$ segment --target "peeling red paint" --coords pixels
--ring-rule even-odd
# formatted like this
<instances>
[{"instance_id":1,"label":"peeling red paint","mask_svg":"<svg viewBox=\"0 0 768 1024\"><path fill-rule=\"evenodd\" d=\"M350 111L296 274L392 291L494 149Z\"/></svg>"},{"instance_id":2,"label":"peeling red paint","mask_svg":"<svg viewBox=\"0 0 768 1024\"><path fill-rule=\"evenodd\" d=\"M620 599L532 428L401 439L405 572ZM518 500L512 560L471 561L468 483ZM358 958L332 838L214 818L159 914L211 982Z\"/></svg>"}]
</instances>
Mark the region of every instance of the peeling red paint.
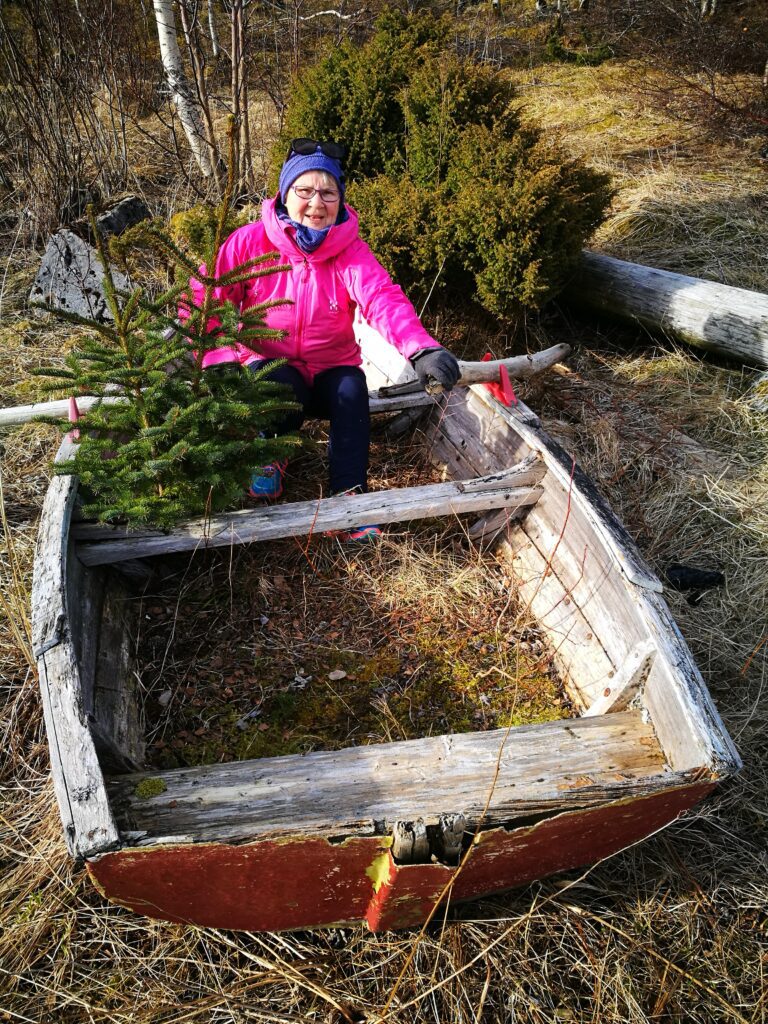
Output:
<instances>
[{"instance_id":1,"label":"peeling red paint","mask_svg":"<svg viewBox=\"0 0 768 1024\"><path fill-rule=\"evenodd\" d=\"M320 837L292 841L268 840L244 845L192 844L126 849L106 854L88 863L88 870L106 897L146 916L176 922L251 931L275 931L327 925L364 919L372 891L372 882L365 872L373 860L383 852L381 838L369 837L334 845Z\"/></svg>"},{"instance_id":2,"label":"peeling red paint","mask_svg":"<svg viewBox=\"0 0 768 1024\"><path fill-rule=\"evenodd\" d=\"M400 865L369 907L367 922L372 931L381 931L419 925L424 921L449 880L455 873L456 879L447 898L454 903L478 898L526 884L538 878L594 863L642 839L666 825L700 800L714 788L713 784L698 784L643 798L618 802L594 810L566 812L529 827L509 830L501 828L484 833L460 872L442 865Z\"/></svg>"},{"instance_id":3,"label":"peeling red paint","mask_svg":"<svg viewBox=\"0 0 768 1024\"><path fill-rule=\"evenodd\" d=\"M586 811L564 813L529 828L510 831L496 829L484 834L453 886L451 897L453 901L469 900L526 884L538 878L594 863L639 841L668 824L711 792L714 784L698 784Z\"/></svg>"},{"instance_id":4,"label":"peeling red paint","mask_svg":"<svg viewBox=\"0 0 768 1024\"><path fill-rule=\"evenodd\" d=\"M640 840L669 823L715 788L712 783L701 783L638 799L620 801L597 809L563 813L527 828L495 829L483 834L461 871L441 864L397 865L380 837L357 838L335 845L321 837L264 840L243 845L191 844L125 849L100 856L88 863L88 870L105 897L148 917L214 927L259 931L280 931L364 920L373 932L419 925L425 920L447 883L456 875L450 895L451 902L473 899L522 885L541 877L595 862Z\"/></svg>"}]
</instances>

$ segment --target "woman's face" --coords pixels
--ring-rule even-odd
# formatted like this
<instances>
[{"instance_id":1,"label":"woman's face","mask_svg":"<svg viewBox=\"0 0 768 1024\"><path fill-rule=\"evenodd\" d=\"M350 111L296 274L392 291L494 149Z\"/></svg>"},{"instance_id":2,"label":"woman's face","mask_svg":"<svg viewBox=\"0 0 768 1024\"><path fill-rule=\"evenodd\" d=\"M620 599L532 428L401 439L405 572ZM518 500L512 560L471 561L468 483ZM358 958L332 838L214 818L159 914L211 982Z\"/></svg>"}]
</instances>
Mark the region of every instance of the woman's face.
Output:
<instances>
[{"instance_id":1,"label":"woman's face","mask_svg":"<svg viewBox=\"0 0 768 1024\"><path fill-rule=\"evenodd\" d=\"M293 182L286 195L285 204L289 217L298 223L319 230L329 227L334 224L338 215L340 199L337 182L332 176L321 171L310 171L301 175ZM336 192L336 198L333 202L324 201L319 191L315 192L311 199L303 199L296 193L295 188L303 189L330 190Z\"/></svg>"}]
</instances>

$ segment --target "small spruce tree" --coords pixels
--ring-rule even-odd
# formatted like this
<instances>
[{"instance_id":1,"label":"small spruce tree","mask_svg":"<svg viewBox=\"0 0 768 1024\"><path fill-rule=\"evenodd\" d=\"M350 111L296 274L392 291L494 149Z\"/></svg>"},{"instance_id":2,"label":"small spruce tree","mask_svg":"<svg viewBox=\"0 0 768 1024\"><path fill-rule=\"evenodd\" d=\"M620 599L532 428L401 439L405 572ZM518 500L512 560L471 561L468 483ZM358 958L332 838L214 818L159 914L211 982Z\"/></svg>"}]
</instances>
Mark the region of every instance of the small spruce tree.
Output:
<instances>
[{"instance_id":1,"label":"small spruce tree","mask_svg":"<svg viewBox=\"0 0 768 1024\"><path fill-rule=\"evenodd\" d=\"M106 521L168 528L187 518L211 514L233 506L243 494L250 475L259 467L290 454L301 442L296 434L274 436L274 428L295 405L289 389L265 378L273 363L252 374L235 361L204 370L203 357L214 348L240 343L258 349L258 339L281 334L266 327L265 314L275 301L240 310L218 296L222 287L286 270L275 253L253 259L220 276L212 272L224 236L229 199L226 195L210 225L206 262L201 267L157 225L148 227L157 249L176 264L178 283L152 300L141 287L124 296L116 291L104 245L91 219L105 276L104 285L112 323L97 323L72 313L51 310L67 321L90 330L78 347L66 356L63 366L42 368L48 393L66 388L70 395L121 400L96 403L78 419L79 442L73 460L55 465L56 473L78 473L85 488L85 514ZM199 282L196 302L187 294L186 282L192 276ZM73 423L60 420L61 429L71 431ZM176 321L177 307L186 313Z\"/></svg>"}]
</instances>

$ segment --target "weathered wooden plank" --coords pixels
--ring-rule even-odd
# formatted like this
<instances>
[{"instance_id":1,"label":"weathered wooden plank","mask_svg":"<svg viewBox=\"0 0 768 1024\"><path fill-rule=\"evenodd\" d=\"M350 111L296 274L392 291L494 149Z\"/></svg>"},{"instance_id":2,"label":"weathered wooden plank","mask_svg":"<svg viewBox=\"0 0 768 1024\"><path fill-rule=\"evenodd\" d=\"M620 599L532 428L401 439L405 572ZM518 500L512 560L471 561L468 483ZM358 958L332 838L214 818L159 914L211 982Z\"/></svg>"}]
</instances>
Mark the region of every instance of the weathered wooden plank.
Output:
<instances>
[{"instance_id":1,"label":"weathered wooden plank","mask_svg":"<svg viewBox=\"0 0 768 1024\"><path fill-rule=\"evenodd\" d=\"M485 407L488 413L495 414L496 421L485 433L486 444L490 446L496 438L502 439L509 430L520 435L530 448L541 453L551 474L548 491L554 495L558 482L563 500L563 510L569 505L569 525L574 548L581 550L585 542L592 548L602 546L628 579L637 585L658 593L662 593L663 587L656 574L651 571L633 539L590 479L567 452L542 429L538 423L533 424L496 402L485 389L472 388L465 392L469 408ZM558 531L564 519L556 518L549 524ZM577 529L579 538L572 536Z\"/></svg>"},{"instance_id":2,"label":"weathered wooden plank","mask_svg":"<svg viewBox=\"0 0 768 1024\"><path fill-rule=\"evenodd\" d=\"M524 601L534 596L531 611L546 628L547 615L542 603L542 573L559 579L562 585L560 602L574 602L590 624L589 634L597 637L613 665L608 678L618 671L634 646L650 640L658 651L645 688L645 706L652 716L660 742L672 767L683 770L702 764L725 775L739 770L741 760L719 717L704 682L664 600L660 581L648 568L634 542L590 481L558 444L536 425L519 421L482 389L470 389L469 404L492 405L498 417L540 453L548 467L544 495L522 522L511 527L508 540L515 549L533 545L545 567L536 569L537 558L530 549L522 556L534 565L534 574L529 585L522 590ZM601 672L590 683L588 664L574 652L571 675L588 707L608 683ZM486 434L487 444L492 447L492 435Z\"/></svg>"},{"instance_id":3,"label":"weathered wooden plank","mask_svg":"<svg viewBox=\"0 0 768 1024\"><path fill-rule=\"evenodd\" d=\"M68 418L70 399L59 399L0 409L0 427L17 425L41 418L50 419ZM434 404L435 398L423 392L398 396L381 397L374 390L369 397L371 415L384 414ZM114 395L101 398L90 396L78 396L77 403L79 411L84 414L98 404L110 406L124 402L122 397Z\"/></svg>"},{"instance_id":4,"label":"weathered wooden plank","mask_svg":"<svg viewBox=\"0 0 768 1024\"><path fill-rule=\"evenodd\" d=\"M129 621L127 610L131 605L131 599L125 587L113 580L102 604L95 681L92 729L98 730L104 748L99 750L103 764L107 756L111 770L136 770L144 763L145 745L138 680L135 671L134 647L136 642L135 621Z\"/></svg>"},{"instance_id":5,"label":"weathered wooden plank","mask_svg":"<svg viewBox=\"0 0 768 1024\"><path fill-rule=\"evenodd\" d=\"M698 347L754 365L768 368L768 295L620 260L599 253L584 251L577 274L565 293L570 300L580 305L631 321Z\"/></svg>"},{"instance_id":6,"label":"weathered wooden plank","mask_svg":"<svg viewBox=\"0 0 768 1024\"><path fill-rule=\"evenodd\" d=\"M600 635L568 592L548 561L529 540L515 536L517 525L513 523L507 532L513 535L514 544L503 538L498 552L506 559L517 582L520 604L528 617L542 630L550 645L558 672L567 692L577 708L584 709L594 700L596 695L612 682L616 668L601 642Z\"/></svg>"},{"instance_id":7,"label":"weathered wooden plank","mask_svg":"<svg viewBox=\"0 0 768 1024\"><path fill-rule=\"evenodd\" d=\"M269 540L284 537L351 529L362 522L390 523L487 509L536 503L541 493L538 483L545 471L535 460L489 476L470 481L435 484L364 494L345 495L254 510L242 510L202 520L188 522L167 533L144 531L111 541L110 527L103 527L96 535L106 538L99 543L82 543L84 537L94 538L94 526L76 526L72 530L79 541L78 555L85 564L98 565L130 558Z\"/></svg>"},{"instance_id":8,"label":"weathered wooden plank","mask_svg":"<svg viewBox=\"0 0 768 1024\"><path fill-rule=\"evenodd\" d=\"M111 811L84 707L78 663L71 637L66 592L66 569L68 528L77 491L77 480L59 475L51 481L45 500L37 543L32 591L32 627L33 649L37 660L41 695L50 750L52 777L67 844L71 854L77 859L111 847L120 839Z\"/></svg>"},{"instance_id":9,"label":"weathered wooden plank","mask_svg":"<svg viewBox=\"0 0 768 1024\"><path fill-rule=\"evenodd\" d=\"M604 690L584 713L584 717L607 714L625 709L641 690L650 673L656 653L655 647L648 641L637 646L630 654L612 682L612 685L606 686Z\"/></svg>"},{"instance_id":10,"label":"weathered wooden plank","mask_svg":"<svg viewBox=\"0 0 768 1024\"><path fill-rule=\"evenodd\" d=\"M487 824L568 807L590 806L625 795L646 793L670 784L652 726L643 722L639 713L627 712L608 716L552 722L506 730L444 736L297 755L114 778L107 785L122 831L146 832L148 839L188 836L198 841L234 841L266 835L325 834L341 836L363 835L388 831L398 820L437 825L441 816L460 806L469 826L478 820L488 802ZM146 800L138 797L135 786L145 777L162 780L165 791Z\"/></svg>"},{"instance_id":11,"label":"weathered wooden plank","mask_svg":"<svg viewBox=\"0 0 768 1024\"><path fill-rule=\"evenodd\" d=\"M69 413L70 405L70 398L65 399L33 403L28 405L0 409L0 427L10 426L25 423L37 418L56 419L66 419ZM110 396L100 399L90 396L82 396L77 399L78 407L83 413L101 401L104 405L118 404L124 400L117 396Z\"/></svg>"},{"instance_id":12,"label":"weathered wooden plank","mask_svg":"<svg viewBox=\"0 0 768 1024\"><path fill-rule=\"evenodd\" d=\"M460 813L452 813L450 814L442 814L439 818L434 851L438 859L446 865L458 864L462 851L463 840L466 829L466 817Z\"/></svg>"},{"instance_id":13,"label":"weathered wooden plank","mask_svg":"<svg viewBox=\"0 0 768 1024\"><path fill-rule=\"evenodd\" d=\"M442 408L430 415L424 428L427 444L433 459L455 478L461 479L496 471L499 466L515 464L531 453L532 449L518 433L509 430L506 426L500 439L493 426L494 415L489 415L485 408L473 409L469 404L469 392L462 390L453 392L446 398Z\"/></svg>"},{"instance_id":14,"label":"weathered wooden plank","mask_svg":"<svg viewBox=\"0 0 768 1024\"><path fill-rule=\"evenodd\" d=\"M515 510L503 509L490 512L479 519L468 528L467 533L469 540L488 546L493 544L505 530L509 528L513 522L517 522L526 514L529 507L521 508Z\"/></svg>"},{"instance_id":15,"label":"weathered wooden plank","mask_svg":"<svg viewBox=\"0 0 768 1024\"><path fill-rule=\"evenodd\" d=\"M724 779L741 769L742 760L723 723L699 671L665 601L658 595L647 593L640 605L640 613L647 624L652 642L657 647L657 655L644 688L644 706L651 716L658 738L673 768L686 769L699 762Z\"/></svg>"},{"instance_id":16,"label":"weathered wooden plank","mask_svg":"<svg viewBox=\"0 0 768 1024\"><path fill-rule=\"evenodd\" d=\"M423 819L419 818L414 821L399 821L394 824L392 835L392 844L391 849L393 858L400 863L428 863L430 858L430 845L427 833L427 828Z\"/></svg>"}]
</instances>

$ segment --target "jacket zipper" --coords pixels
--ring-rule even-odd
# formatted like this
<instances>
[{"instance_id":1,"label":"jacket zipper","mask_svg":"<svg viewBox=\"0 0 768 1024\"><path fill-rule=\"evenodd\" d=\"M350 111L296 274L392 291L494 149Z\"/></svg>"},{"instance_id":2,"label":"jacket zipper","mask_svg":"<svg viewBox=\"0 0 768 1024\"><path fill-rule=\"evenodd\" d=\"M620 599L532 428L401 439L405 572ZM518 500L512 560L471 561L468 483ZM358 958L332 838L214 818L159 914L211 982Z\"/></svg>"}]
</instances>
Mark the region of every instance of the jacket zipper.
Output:
<instances>
[{"instance_id":1,"label":"jacket zipper","mask_svg":"<svg viewBox=\"0 0 768 1024\"><path fill-rule=\"evenodd\" d=\"M296 299L295 342L295 358L301 361L301 357L305 316L306 294L306 284L309 274L309 264L305 257L299 277Z\"/></svg>"}]
</instances>

